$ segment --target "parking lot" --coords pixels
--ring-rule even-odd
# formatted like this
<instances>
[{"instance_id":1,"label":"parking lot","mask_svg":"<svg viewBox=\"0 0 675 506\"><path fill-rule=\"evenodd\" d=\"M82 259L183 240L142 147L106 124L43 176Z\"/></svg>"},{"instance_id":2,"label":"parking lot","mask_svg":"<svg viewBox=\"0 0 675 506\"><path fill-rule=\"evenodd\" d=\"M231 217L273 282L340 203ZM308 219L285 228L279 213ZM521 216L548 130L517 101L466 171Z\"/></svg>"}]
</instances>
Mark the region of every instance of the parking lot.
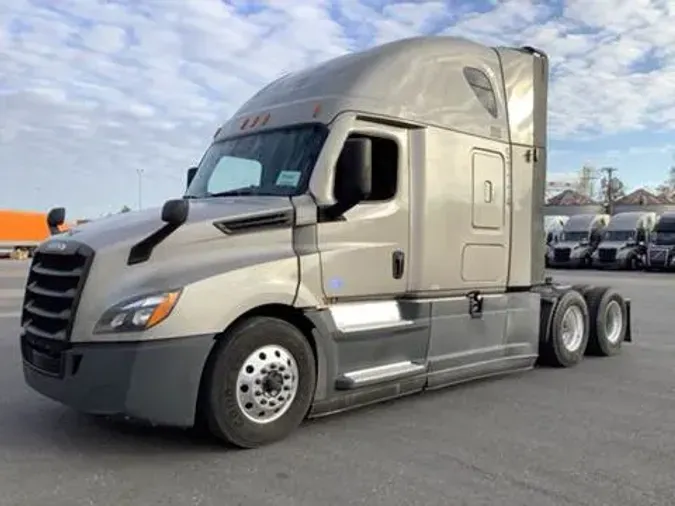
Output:
<instances>
[{"instance_id":1,"label":"parking lot","mask_svg":"<svg viewBox=\"0 0 675 506\"><path fill-rule=\"evenodd\" d=\"M18 312L27 263L0 260L0 506L158 505L279 506L358 505L422 505L427 506L670 505L675 504L675 274L555 271L551 274L563 281L613 285L633 300L634 343L626 346L622 355L607 359L586 359L578 368L558 370L541 368L527 373L468 384L311 422L281 443L254 451L231 451L195 437L188 432L124 425L79 415L27 389L22 380L18 342Z\"/></svg>"}]
</instances>

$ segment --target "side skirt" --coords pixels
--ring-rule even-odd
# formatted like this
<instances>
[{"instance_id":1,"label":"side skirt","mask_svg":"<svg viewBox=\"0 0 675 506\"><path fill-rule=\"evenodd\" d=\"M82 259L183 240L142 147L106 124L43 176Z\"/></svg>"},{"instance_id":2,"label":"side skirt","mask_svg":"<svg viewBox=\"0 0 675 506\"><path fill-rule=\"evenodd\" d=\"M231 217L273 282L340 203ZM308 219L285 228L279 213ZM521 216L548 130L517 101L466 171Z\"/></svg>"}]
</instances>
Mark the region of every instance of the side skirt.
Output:
<instances>
[{"instance_id":1,"label":"side skirt","mask_svg":"<svg viewBox=\"0 0 675 506\"><path fill-rule=\"evenodd\" d=\"M479 316L473 313L473 303L463 297L411 300L395 300L365 303L362 311L359 303L341 304L307 316L316 324L315 337L319 348L325 350L319 362L326 368L318 374L322 380L307 418L317 418L418 393L485 378L530 370L535 367L537 359L540 294L526 293L489 296L482 302Z\"/></svg>"},{"instance_id":2,"label":"side skirt","mask_svg":"<svg viewBox=\"0 0 675 506\"><path fill-rule=\"evenodd\" d=\"M498 359L477 364L471 364L436 373L437 381L433 386L429 386L429 378L426 372L411 378L362 388L352 391L341 393L329 399L314 403L307 418L314 419L365 407L427 391L434 391L453 386L489 378L502 376L529 371L534 369L538 355L509 357L505 359Z\"/></svg>"}]
</instances>

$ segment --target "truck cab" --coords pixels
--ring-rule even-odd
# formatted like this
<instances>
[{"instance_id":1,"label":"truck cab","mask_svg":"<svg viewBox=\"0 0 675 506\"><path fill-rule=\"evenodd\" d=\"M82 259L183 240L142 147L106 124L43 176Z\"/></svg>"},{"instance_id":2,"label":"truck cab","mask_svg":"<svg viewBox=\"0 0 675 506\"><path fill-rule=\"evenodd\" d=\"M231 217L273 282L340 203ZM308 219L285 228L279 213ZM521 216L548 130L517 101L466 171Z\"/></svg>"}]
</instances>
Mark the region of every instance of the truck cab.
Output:
<instances>
[{"instance_id":1,"label":"truck cab","mask_svg":"<svg viewBox=\"0 0 675 506\"><path fill-rule=\"evenodd\" d=\"M610 216L606 214L582 214L572 216L565 224L559 242L552 248L552 252L549 258L549 266L554 267L586 268L591 266L593 255L601 241L603 230L610 221Z\"/></svg>"},{"instance_id":2,"label":"truck cab","mask_svg":"<svg viewBox=\"0 0 675 506\"><path fill-rule=\"evenodd\" d=\"M593 266L600 268L616 268L634 270L642 268L647 250L647 242L656 221L656 212L625 212L613 215L609 223L603 231L601 241L593 255Z\"/></svg>"},{"instance_id":3,"label":"truck cab","mask_svg":"<svg viewBox=\"0 0 675 506\"><path fill-rule=\"evenodd\" d=\"M549 259L553 252L553 247L560 242L560 238L562 234L563 228L569 219L569 216L544 216L544 231L546 235L546 252L544 256L546 267L549 267Z\"/></svg>"},{"instance_id":4,"label":"truck cab","mask_svg":"<svg viewBox=\"0 0 675 506\"><path fill-rule=\"evenodd\" d=\"M552 255L554 246L559 242L563 231L564 224L569 220L569 216L560 215L560 216L548 215L544 217L544 229L546 236L545 243L546 241L545 263L547 267L550 265L549 260Z\"/></svg>"},{"instance_id":5,"label":"truck cab","mask_svg":"<svg viewBox=\"0 0 675 506\"><path fill-rule=\"evenodd\" d=\"M645 266L647 270L675 270L675 212L665 212L659 216L653 229L648 238Z\"/></svg>"},{"instance_id":6,"label":"truck cab","mask_svg":"<svg viewBox=\"0 0 675 506\"><path fill-rule=\"evenodd\" d=\"M306 419L482 377L532 369L538 362L571 368L587 353L614 355L630 338L630 302L608 287L571 288L545 279L542 210L545 196L548 60L544 52L531 48L490 47L454 37L415 37L346 55L280 78L261 89L219 128L197 167L189 170L186 194L159 207L97 220L41 244L32 262L26 286L21 326L23 369L27 384L42 394L86 413L127 416L165 425L204 428L223 441L248 449L283 438Z\"/></svg>"}]
</instances>

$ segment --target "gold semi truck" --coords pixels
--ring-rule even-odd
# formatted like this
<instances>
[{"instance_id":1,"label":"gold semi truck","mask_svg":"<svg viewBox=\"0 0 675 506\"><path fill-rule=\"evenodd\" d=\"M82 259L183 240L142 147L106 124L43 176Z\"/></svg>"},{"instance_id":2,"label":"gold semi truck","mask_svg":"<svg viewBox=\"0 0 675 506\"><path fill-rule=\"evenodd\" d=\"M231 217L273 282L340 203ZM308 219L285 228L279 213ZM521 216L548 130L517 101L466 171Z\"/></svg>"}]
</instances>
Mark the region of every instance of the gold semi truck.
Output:
<instances>
[{"instance_id":1,"label":"gold semi truck","mask_svg":"<svg viewBox=\"0 0 675 506\"><path fill-rule=\"evenodd\" d=\"M398 41L337 58L276 80L256 93L219 129L197 167L188 171L188 186L183 198L167 201L161 209L147 209L98 220L41 244L32 262L24 299L21 338L25 379L34 390L85 413L136 417L157 424L204 427L222 440L248 449L284 438L305 419L483 377L530 369L539 362L562 367L575 366L585 354L614 355L631 339L630 302L610 287L557 285L545 277L543 211L546 176L548 57L534 48L490 47L452 37L420 37Z\"/></svg>"}]
</instances>

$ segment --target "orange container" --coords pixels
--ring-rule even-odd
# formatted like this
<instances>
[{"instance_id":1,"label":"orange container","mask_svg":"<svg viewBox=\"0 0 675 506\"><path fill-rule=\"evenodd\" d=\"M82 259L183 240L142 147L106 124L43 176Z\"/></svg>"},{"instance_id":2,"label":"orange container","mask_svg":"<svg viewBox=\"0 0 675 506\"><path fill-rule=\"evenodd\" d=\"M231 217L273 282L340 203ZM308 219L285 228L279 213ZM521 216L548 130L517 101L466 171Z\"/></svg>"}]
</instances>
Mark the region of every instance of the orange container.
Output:
<instances>
[{"instance_id":1,"label":"orange container","mask_svg":"<svg viewBox=\"0 0 675 506\"><path fill-rule=\"evenodd\" d=\"M42 242L47 239L50 235L49 229L46 221L47 217L46 213L26 211L10 210L0 210L0 242L9 245L30 245Z\"/></svg>"}]
</instances>

